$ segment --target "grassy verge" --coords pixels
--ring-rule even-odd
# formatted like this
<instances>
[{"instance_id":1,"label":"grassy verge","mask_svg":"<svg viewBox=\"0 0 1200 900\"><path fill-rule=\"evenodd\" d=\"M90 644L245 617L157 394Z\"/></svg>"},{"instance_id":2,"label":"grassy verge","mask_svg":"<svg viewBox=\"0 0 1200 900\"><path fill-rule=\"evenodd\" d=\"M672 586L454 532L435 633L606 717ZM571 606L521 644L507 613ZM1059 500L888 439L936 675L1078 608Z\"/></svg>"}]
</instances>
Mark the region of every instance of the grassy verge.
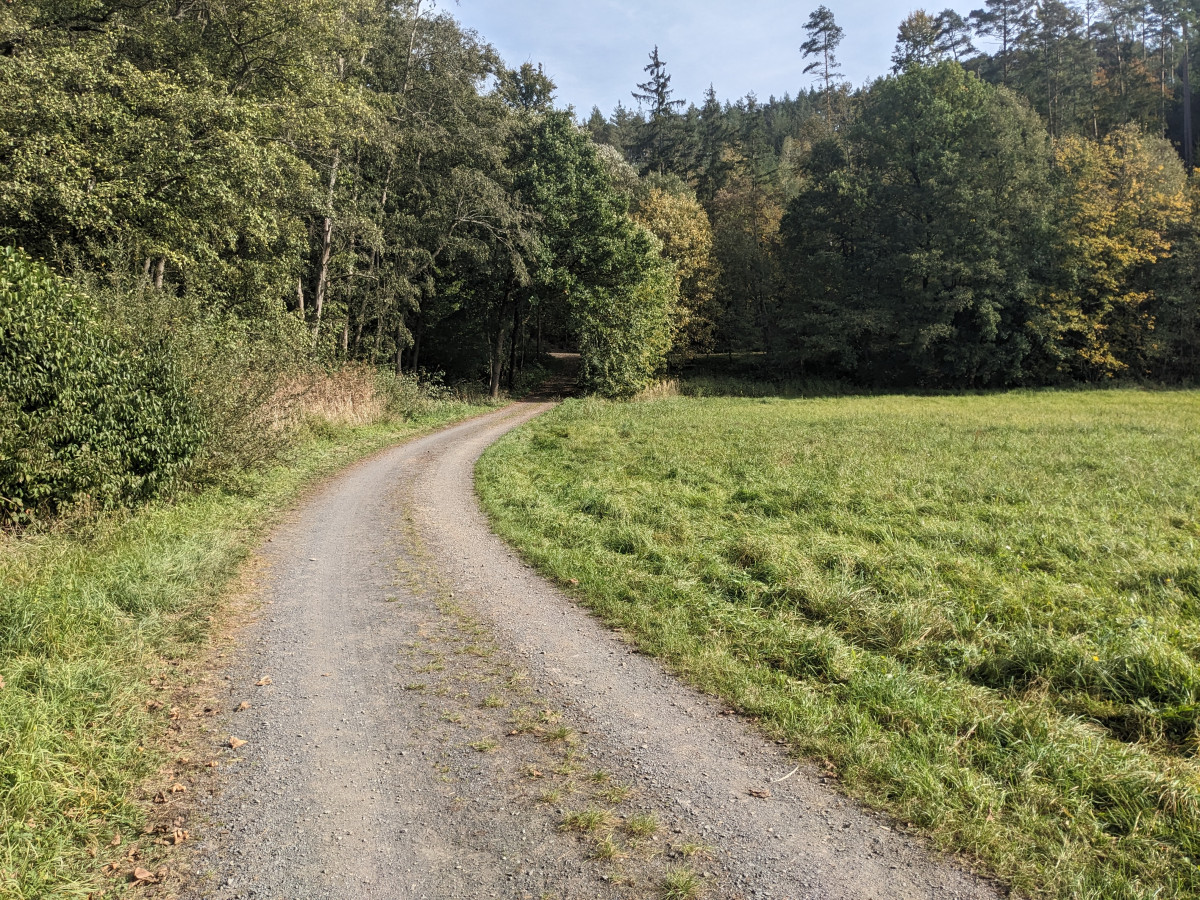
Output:
<instances>
[{"instance_id":1,"label":"grassy verge","mask_svg":"<svg viewBox=\"0 0 1200 900\"><path fill-rule=\"evenodd\" d=\"M104 520L79 533L53 533L19 539L0 536L0 845L0 899L98 897L103 884L98 863L115 834L134 835L144 823L144 812L133 796L139 784L162 766L167 711L146 703L158 688L179 681L180 662L194 655L205 642L223 590L270 523L311 483L382 447L484 410L447 400L405 423L312 429L282 463L244 477L236 490L211 490L176 503L149 507L121 520Z\"/></svg>"},{"instance_id":2,"label":"grassy verge","mask_svg":"<svg viewBox=\"0 0 1200 900\"><path fill-rule=\"evenodd\" d=\"M1027 895L1058 898L1179 898L1200 896L1200 617L1200 394L1106 391L943 398L866 397L805 400L673 398L623 406L576 400L505 439L480 461L479 490L497 528L546 573L575 588L583 601L702 688L726 698L804 754L828 761L847 791L930 835L941 847L970 853Z\"/></svg>"}]
</instances>

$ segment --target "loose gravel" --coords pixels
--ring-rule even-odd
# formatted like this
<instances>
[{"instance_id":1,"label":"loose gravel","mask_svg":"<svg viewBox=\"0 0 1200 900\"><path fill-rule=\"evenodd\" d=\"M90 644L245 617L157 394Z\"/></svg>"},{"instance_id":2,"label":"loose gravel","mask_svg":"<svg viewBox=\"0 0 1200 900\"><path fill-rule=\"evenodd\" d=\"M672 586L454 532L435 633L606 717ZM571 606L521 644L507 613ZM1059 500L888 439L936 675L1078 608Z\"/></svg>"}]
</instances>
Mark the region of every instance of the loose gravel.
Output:
<instances>
[{"instance_id":1,"label":"loose gravel","mask_svg":"<svg viewBox=\"0 0 1200 900\"><path fill-rule=\"evenodd\" d=\"M518 404L376 456L335 479L308 500L261 551L267 567L261 619L242 634L240 654L225 675L224 718L204 749L223 760L218 788L202 799L187 898L299 900L659 897L668 883L696 882L696 896L785 900L997 899L1003 891L838 795L812 766L801 765L720 704L682 685L653 660L640 655L526 566L490 530L473 493L473 465L498 437L549 408L547 404Z\"/></svg>"}]
</instances>

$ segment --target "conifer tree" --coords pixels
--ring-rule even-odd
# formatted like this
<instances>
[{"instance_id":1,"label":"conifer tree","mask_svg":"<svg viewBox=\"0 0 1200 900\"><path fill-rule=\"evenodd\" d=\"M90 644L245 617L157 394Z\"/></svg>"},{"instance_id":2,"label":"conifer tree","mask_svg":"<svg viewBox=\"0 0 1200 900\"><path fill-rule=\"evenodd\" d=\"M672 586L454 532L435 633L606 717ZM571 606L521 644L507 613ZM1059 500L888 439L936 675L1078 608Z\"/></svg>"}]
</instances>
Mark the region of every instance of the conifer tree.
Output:
<instances>
[{"instance_id":1,"label":"conifer tree","mask_svg":"<svg viewBox=\"0 0 1200 900\"><path fill-rule=\"evenodd\" d=\"M659 55L659 49L656 45L644 70L649 75L647 82L638 84L638 91L633 92L632 97L647 108L647 119L640 138L634 148L635 159L640 163L644 171L654 171L661 175L673 170L678 140L676 121L679 109L686 105L686 101L673 99L674 92L671 86L671 77L666 70L666 65Z\"/></svg>"},{"instance_id":2,"label":"conifer tree","mask_svg":"<svg viewBox=\"0 0 1200 900\"><path fill-rule=\"evenodd\" d=\"M836 50L844 38L844 31L836 22L832 11L822 4L810 16L805 28L809 38L800 48L804 59L813 59L804 67L803 74L818 73L826 92L830 90L834 81L842 77L837 71L842 67L836 56Z\"/></svg>"}]
</instances>

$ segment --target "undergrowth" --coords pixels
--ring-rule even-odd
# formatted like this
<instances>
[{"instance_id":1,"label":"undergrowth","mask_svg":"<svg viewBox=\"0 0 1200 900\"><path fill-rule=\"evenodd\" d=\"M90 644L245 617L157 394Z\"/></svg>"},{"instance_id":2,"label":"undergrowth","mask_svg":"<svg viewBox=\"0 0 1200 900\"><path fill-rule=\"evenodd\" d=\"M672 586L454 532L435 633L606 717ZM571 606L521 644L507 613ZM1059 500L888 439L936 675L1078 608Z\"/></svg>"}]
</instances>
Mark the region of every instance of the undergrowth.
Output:
<instances>
[{"instance_id":1,"label":"undergrowth","mask_svg":"<svg viewBox=\"0 0 1200 900\"><path fill-rule=\"evenodd\" d=\"M693 682L757 718L768 733L835 767L845 790L933 837L938 846L971 854L1028 896L1105 900L1196 897L1200 892L1200 619L1200 395L1193 392L1100 391L957 397L852 397L803 400L666 398L623 406L575 400L504 439L479 464L479 490L497 528L542 569Z\"/></svg>"}]
</instances>

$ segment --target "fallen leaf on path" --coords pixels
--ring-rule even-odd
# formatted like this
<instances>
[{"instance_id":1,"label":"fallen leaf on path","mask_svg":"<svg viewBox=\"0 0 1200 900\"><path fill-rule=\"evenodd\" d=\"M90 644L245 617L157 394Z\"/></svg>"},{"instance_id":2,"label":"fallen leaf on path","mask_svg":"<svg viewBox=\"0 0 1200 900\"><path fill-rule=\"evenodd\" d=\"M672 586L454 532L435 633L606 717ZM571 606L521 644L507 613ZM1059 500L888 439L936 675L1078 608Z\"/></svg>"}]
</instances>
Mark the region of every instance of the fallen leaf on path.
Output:
<instances>
[{"instance_id":1,"label":"fallen leaf on path","mask_svg":"<svg viewBox=\"0 0 1200 900\"><path fill-rule=\"evenodd\" d=\"M190 836L187 831L180 829L176 829L173 834L173 843L177 845L181 844L187 840Z\"/></svg>"},{"instance_id":2,"label":"fallen leaf on path","mask_svg":"<svg viewBox=\"0 0 1200 900\"><path fill-rule=\"evenodd\" d=\"M135 867L130 874L130 880L135 883L157 883L157 879L155 878L154 874L140 867Z\"/></svg>"},{"instance_id":3,"label":"fallen leaf on path","mask_svg":"<svg viewBox=\"0 0 1200 900\"><path fill-rule=\"evenodd\" d=\"M248 711L251 707L251 703L247 701L243 701L237 708L237 711Z\"/></svg>"},{"instance_id":4,"label":"fallen leaf on path","mask_svg":"<svg viewBox=\"0 0 1200 900\"><path fill-rule=\"evenodd\" d=\"M578 579L573 578L568 580L568 584L572 586L578 586L580 583Z\"/></svg>"},{"instance_id":5,"label":"fallen leaf on path","mask_svg":"<svg viewBox=\"0 0 1200 900\"><path fill-rule=\"evenodd\" d=\"M760 799L768 799L771 795L770 791L765 789L750 789L749 792L750 795Z\"/></svg>"},{"instance_id":6,"label":"fallen leaf on path","mask_svg":"<svg viewBox=\"0 0 1200 900\"><path fill-rule=\"evenodd\" d=\"M4 678L0 675L0 690L4 689L6 686Z\"/></svg>"},{"instance_id":7,"label":"fallen leaf on path","mask_svg":"<svg viewBox=\"0 0 1200 900\"><path fill-rule=\"evenodd\" d=\"M228 741L228 745L231 749L236 750L248 743L247 741L231 736Z\"/></svg>"},{"instance_id":8,"label":"fallen leaf on path","mask_svg":"<svg viewBox=\"0 0 1200 900\"><path fill-rule=\"evenodd\" d=\"M326 678L332 677L334 673L323 673L321 677Z\"/></svg>"},{"instance_id":9,"label":"fallen leaf on path","mask_svg":"<svg viewBox=\"0 0 1200 900\"><path fill-rule=\"evenodd\" d=\"M122 837L119 833L115 834L111 842L110 841L110 846L115 848L120 846L122 842Z\"/></svg>"},{"instance_id":10,"label":"fallen leaf on path","mask_svg":"<svg viewBox=\"0 0 1200 900\"><path fill-rule=\"evenodd\" d=\"M163 708L164 704L157 700L152 700L147 702L147 709L150 711L156 711Z\"/></svg>"},{"instance_id":11,"label":"fallen leaf on path","mask_svg":"<svg viewBox=\"0 0 1200 900\"><path fill-rule=\"evenodd\" d=\"M177 783L171 787L171 793L174 794L186 793L187 789L184 785Z\"/></svg>"},{"instance_id":12,"label":"fallen leaf on path","mask_svg":"<svg viewBox=\"0 0 1200 900\"><path fill-rule=\"evenodd\" d=\"M271 677L267 676L261 679L260 681L256 682L256 686L262 687L270 685L273 683Z\"/></svg>"},{"instance_id":13,"label":"fallen leaf on path","mask_svg":"<svg viewBox=\"0 0 1200 900\"><path fill-rule=\"evenodd\" d=\"M216 760L212 760L206 764L208 768L216 768L220 766L220 762Z\"/></svg>"}]
</instances>

